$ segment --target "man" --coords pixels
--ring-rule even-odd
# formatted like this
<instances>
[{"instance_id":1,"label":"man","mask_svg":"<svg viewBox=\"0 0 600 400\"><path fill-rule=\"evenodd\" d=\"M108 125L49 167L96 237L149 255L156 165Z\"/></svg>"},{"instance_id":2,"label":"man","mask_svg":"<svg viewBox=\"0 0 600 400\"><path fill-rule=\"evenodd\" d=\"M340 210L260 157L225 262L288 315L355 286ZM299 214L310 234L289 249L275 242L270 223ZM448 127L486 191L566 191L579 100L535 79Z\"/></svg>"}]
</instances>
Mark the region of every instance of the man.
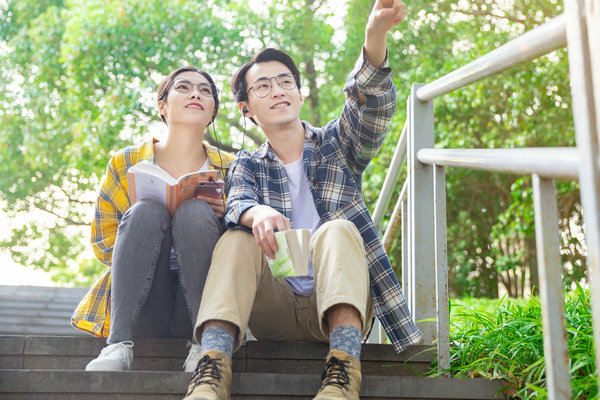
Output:
<instances>
[{"instance_id":1,"label":"man","mask_svg":"<svg viewBox=\"0 0 600 400\"><path fill-rule=\"evenodd\" d=\"M330 343L322 386L315 399L359 399L361 375L359 359L362 341L371 329L373 304L397 352L421 341L421 334L412 321L397 280L363 200L361 186L362 174L382 143L396 104L395 89L387 66L386 33L405 18L406 8L400 0L377 0L367 22L363 52L344 89L347 98L340 118L321 128L315 128L298 118L304 99L300 91L300 74L292 59L281 50L265 49L239 69L232 80L232 90L244 116L251 119L266 135L268 141L253 153L242 151L236 157L229 174L226 222L231 229L220 239L213 253L213 261L206 283L195 329L195 338L201 343L203 354L189 387L186 399L230 399L232 352L240 346L247 327L258 340L309 340ZM273 232L290 229L311 228L309 277L276 278L271 274L266 257L273 258L277 247Z\"/></svg>"}]
</instances>

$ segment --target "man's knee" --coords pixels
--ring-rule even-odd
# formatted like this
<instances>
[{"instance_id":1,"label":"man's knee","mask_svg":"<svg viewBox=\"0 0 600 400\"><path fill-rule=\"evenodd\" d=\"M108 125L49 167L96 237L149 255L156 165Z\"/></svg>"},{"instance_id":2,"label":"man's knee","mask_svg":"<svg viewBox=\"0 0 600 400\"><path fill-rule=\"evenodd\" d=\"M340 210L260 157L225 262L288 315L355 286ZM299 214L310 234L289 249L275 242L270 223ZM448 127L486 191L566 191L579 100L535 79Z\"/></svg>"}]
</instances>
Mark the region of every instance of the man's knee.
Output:
<instances>
[{"instance_id":1,"label":"man's knee","mask_svg":"<svg viewBox=\"0 0 600 400\"><path fill-rule=\"evenodd\" d=\"M213 257L232 258L248 262L252 259L261 258L262 256L262 252L253 235L250 233L241 229L235 229L231 230L227 230L218 241L213 254Z\"/></svg>"},{"instance_id":2,"label":"man's knee","mask_svg":"<svg viewBox=\"0 0 600 400\"><path fill-rule=\"evenodd\" d=\"M364 253L364 243L359 231L352 222L345 220L333 220L325 223L315 231L311 239L310 247L312 252L317 251L323 251L327 248L343 246L344 248L353 247L358 251Z\"/></svg>"},{"instance_id":3,"label":"man's knee","mask_svg":"<svg viewBox=\"0 0 600 400\"><path fill-rule=\"evenodd\" d=\"M347 220L338 219L326 222L320 227L319 227L315 233L315 237L327 235L343 233L352 235L360 237L360 234L354 223Z\"/></svg>"}]
</instances>

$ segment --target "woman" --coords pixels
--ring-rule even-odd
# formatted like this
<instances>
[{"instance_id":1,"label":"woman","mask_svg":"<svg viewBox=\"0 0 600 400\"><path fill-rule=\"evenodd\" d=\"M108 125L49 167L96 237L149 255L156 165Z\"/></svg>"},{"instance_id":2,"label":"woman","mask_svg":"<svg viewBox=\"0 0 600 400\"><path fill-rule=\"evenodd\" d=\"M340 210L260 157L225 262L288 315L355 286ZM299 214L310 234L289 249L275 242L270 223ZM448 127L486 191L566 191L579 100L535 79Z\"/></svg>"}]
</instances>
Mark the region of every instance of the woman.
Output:
<instances>
[{"instance_id":1,"label":"woman","mask_svg":"<svg viewBox=\"0 0 600 400\"><path fill-rule=\"evenodd\" d=\"M133 360L133 337L180 337L192 339L192 333L214 246L223 231L221 219L225 210L224 199L198 196L181 204L171 216L164 204L153 200L142 200L131 205L127 175L128 168L144 160L155 163L175 178L194 171L216 169L220 180L224 179L233 156L202 142L205 129L214 121L218 106L218 92L210 75L193 67L182 67L172 72L158 87L158 112L168 128L168 138L163 141L154 140L121 150L111 158L96 202L95 215L92 225L92 245L97 258L112 267L92 288L76 309L72 318L72 326L97 336L107 337L107 344L98 357L86 365L86 370L118 371L131 369ZM185 371L194 371L200 352L198 344L192 344L189 355L184 364Z\"/></svg>"}]
</instances>

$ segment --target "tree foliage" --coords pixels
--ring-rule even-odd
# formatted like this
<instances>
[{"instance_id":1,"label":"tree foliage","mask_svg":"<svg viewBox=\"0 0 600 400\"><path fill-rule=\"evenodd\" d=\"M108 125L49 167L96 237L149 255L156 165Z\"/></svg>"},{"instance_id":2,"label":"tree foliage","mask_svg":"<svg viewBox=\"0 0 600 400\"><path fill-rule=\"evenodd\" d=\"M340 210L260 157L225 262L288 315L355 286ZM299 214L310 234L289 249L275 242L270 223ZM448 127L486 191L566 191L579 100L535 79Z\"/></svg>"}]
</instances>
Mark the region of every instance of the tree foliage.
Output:
<instances>
[{"instance_id":1,"label":"tree foliage","mask_svg":"<svg viewBox=\"0 0 600 400\"><path fill-rule=\"evenodd\" d=\"M10 0L0 10L0 196L10 217L40 209L51 218L17 226L0 247L10 249L16 262L54 271L58 280L83 283L102 268L84 255L81 237L87 237L95 193L109 157L120 148L148 137L161 126L155 110L155 93L159 81L174 68L191 63L210 72L221 88L222 107L206 139L230 151L257 147L265 138L256 128L244 125L229 90L230 75L260 48L277 46L291 53L303 73L302 90L306 100L301 117L319 126L338 114L344 98L340 90L359 53L372 0L349 0L345 3L320 0L248 1L208 1L170 0L160 1L41 0L33 3L22 0ZM398 91L398 109L381 152L367 170L363 189L368 205L374 206L406 117L405 102L413 82L430 82L491 50L563 11L554 0L530 0L499 5L495 0L459 3L445 0L408 2L409 19L388 37L389 61ZM449 148L549 146L574 145L567 62L562 50L442 97L435 101L436 146ZM447 171L448 219L448 253L452 291L457 294L494 295L499 279L517 295L525 284L516 279L535 264L530 181L523 178L455 169ZM567 280L576 281L584 276L581 210L576 182L558 182L559 204ZM333 13L346 10L343 26L334 28ZM393 263L399 266L399 242L390 253Z\"/></svg>"}]
</instances>

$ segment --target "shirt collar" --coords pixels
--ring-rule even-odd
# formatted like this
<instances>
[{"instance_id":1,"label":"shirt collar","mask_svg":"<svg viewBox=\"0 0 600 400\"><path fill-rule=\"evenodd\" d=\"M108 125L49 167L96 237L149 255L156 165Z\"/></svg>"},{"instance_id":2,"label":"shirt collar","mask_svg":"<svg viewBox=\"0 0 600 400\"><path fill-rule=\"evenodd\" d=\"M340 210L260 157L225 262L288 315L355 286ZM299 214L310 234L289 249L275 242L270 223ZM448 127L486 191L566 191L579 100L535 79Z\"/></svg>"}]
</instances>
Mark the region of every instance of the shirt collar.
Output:
<instances>
[{"instance_id":1,"label":"shirt collar","mask_svg":"<svg viewBox=\"0 0 600 400\"><path fill-rule=\"evenodd\" d=\"M229 153L225 153L221 151L216 147L211 145L205 141L202 141L203 145L207 153L209 165L211 169L226 169L230 167L232 161L232 157ZM151 159L155 162L154 153L154 149L153 145L161 140L153 137L151 141L145 143L143 151L142 159Z\"/></svg>"},{"instance_id":2,"label":"shirt collar","mask_svg":"<svg viewBox=\"0 0 600 400\"><path fill-rule=\"evenodd\" d=\"M280 160L278 156L275 153L267 139L256 152L256 156L259 158L267 158L271 160ZM307 140L312 141L317 134L318 130L310 125L305 121L301 121L305 132L304 134L305 138L305 144Z\"/></svg>"}]
</instances>

